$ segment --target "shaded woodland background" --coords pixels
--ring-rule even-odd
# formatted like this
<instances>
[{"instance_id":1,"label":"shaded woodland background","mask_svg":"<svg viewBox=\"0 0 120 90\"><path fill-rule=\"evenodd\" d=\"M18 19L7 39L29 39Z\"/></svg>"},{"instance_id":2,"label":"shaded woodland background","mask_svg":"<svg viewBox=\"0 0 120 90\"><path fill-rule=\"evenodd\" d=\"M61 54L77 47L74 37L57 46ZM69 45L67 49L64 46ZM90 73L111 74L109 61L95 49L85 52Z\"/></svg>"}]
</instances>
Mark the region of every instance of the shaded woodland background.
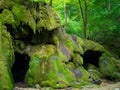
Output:
<instances>
[{"instance_id":1,"label":"shaded woodland background","mask_svg":"<svg viewBox=\"0 0 120 90\"><path fill-rule=\"evenodd\" d=\"M71 34L75 34L80 37L89 39L95 41L96 41L103 45L111 51L112 49L112 52L118 55L119 58L120 56L120 1L118 0L44 0L42 1L47 1L48 5L49 4L56 10L60 17L62 22L61 22L65 29L66 29L67 33Z\"/></svg>"}]
</instances>

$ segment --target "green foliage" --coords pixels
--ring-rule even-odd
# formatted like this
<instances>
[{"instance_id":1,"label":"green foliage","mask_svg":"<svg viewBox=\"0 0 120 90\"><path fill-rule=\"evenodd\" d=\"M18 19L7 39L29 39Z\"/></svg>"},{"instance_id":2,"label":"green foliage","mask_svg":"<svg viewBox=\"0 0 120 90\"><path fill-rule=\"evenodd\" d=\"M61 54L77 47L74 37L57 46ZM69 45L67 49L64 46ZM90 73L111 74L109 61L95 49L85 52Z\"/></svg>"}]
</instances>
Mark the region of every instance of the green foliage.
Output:
<instances>
[{"instance_id":1,"label":"green foliage","mask_svg":"<svg viewBox=\"0 0 120 90\"><path fill-rule=\"evenodd\" d=\"M80 37L83 37L83 29L82 31L81 26L79 22L75 20L69 20L67 27L66 33L67 32L69 34L74 34Z\"/></svg>"},{"instance_id":2,"label":"green foliage","mask_svg":"<svg viewBox=\"0 0 120 90\"><path fill-rule=\"evenodd\" d=\"M120 40L120 35L119 37L120 29L120 22L119 24L120 18L120 12L119 14L120 8L120 4L119 0L106 0L108 1L100 0L86 0L87 2L88 7L87 14L87 20L88 18L87 27L87 38L98 42L104 45L114 52L115 53L120 57L120 46L119 48ZM65 14L64 9L65 11L64 2L66 5L67 18L67 22L66 29L67 33L71 34L75 34L83 38L84 36L83 30L82 28L83 26L82 19L78 3L78 0L68 0L62 1L64 0L61 0L57 1L53 1L53 8L58 12L62 22L63 27L65 24ZM82 4L83 9L84 7L84 5L83 0L81 0ZM46 1L49 3L49 0ZM59 2L59 6L58 4Z\"/></svg>"},{"instance_id":3,"label":"green foliage","mask_svg":"<svg viewBox=\"0 0 120 90\"><path fill-rule=\"evenodd\" d=\"M73 54L73 62L76 66L80 66L83 65L83 58L78 54Z\"/></svg>"}]
</instances>

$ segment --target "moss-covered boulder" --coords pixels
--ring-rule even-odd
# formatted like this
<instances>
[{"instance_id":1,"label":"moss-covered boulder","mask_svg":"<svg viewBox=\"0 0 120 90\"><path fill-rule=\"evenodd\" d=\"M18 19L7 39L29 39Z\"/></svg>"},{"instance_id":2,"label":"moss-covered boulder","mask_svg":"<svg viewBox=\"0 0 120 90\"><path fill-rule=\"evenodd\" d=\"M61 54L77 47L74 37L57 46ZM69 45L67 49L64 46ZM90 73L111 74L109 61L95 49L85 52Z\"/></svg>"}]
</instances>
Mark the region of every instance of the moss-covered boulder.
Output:
<instances>
[{"instance_id":1,"label":"moss-covered boulder","mask_svg":"<svg viewBox=\"0 0 120 90\"><path fill-rule=\"evenodd\" d=\"M30 86L34 87L35 84L39 84L42 87L62 88L73 87L80 87L87 84L91 83L91 79L95 80L104 77L108 77L118 79L120 79L120 66L119 68L120 63L114 56L101 45L96 42L91 41L89 40L85 40L74 35L68 35L62 27L61 25L60 27L60 22L58 17L55 11L48 5L44 2L40 2L28 0L24 1L22 0L1 0L0 3L0 72L0 90L11 90L14 86L15 80L14 82L15 76L14 78L13 72L17 73L19 75L17 71L15 72L13 68L14 58L15 57L15 62L19 61L16 58L17 57L16 53L24 56L23 60L19 57L21 62L26 60L26 58L27 58L31 59L27 61L28 65L24 75L23 78L22 82L24 82ZM11 69L13 70L11 73Z\"/></svg>"},{"instance_id":2,"label":"moss-covered boulder","mask_svg":"<svg viewBox=\"0 0 120 90\"><path fill-rule=\"evenodd\" d=\"M102 75L100 71L99 72L99 68L98 68L94 65L93 64L89 64L87 68L87 70L90 76L93 81L91 82L95 83L93 82L99 80L102 78Z\"/></svg>"},{"instance_id":3,"label":"moss-covered boulder","mask_svg":"<svg viewBox=\"0 0 120 90\"><path fill-rule=\"evenodd\" d=\"M54 13L56 12L52 10L52 7L51 9L49 5L46 5L46 3L43 3L44 7L41 7L41 5L38 6L38 10L40 11L38 11L36 16L38 21L37 26L36 26L38 30L43 30L40 28L44 28L43 27L48 30L50 31L56 28L60 27L60 23L58 22L60 22L58 17L56 13Z\"/></svg>"},{"instance_id":4,"label":"moss-covered boulder","mask_svg":"<svg viewBox=\"0 0 120 90\"><path fill-rule=\"evenodd\" d=\"M12 44L11 36L10 36L9 32L7 32L6 28L7 30L7 28L1 24L1 21L0 24L0 90L11 90L12 87L13 89L13 84L14 86L11 72L11 68L14 62L14 52Z\"/></svg>"},{"instance_id":5,"label":"moss-covered boulder","mask_svg":"<svg viewBox=\"0 0 120 90\"><path fill-rule=\"evenodd\" d=\"M72 84L75 80L76 79L73 73L68 69L66 67L65 63L61 62L61 56L59 56L59 55L56 48L54 47L56 46L50 45L42 45L44 46L39 46L35 51L34 46L31 54L31 60L29 66L30 64L30 66L26 75L26 81L29 85L33 86L37 83L41 86L43 87L48 86L55 88L64 88L72 85Z\"/></svg>"},{"instance_id":6,"label":"moss-covered boulder","mask_svg":"<svg viewBox=\"0 0 120 90\"><path fill-rule=\"evenodd\" d=\"M75 55L74 53L72 57L73 59L73 63L77 66L82 66L83 64L83 59L80 55L75 53Z\"/></svg>"},{"instance_id":7,"label":"moss-covered boulder","mask_svg":"<svg viewBox=\"0 0 120 90\"><path fill-rule=\"evenodd\" d=\"M100 70L102 73L104 77L108 77L112 79L116 79L120 80L120 71L119 73L120 70L116 63L116 61L119 65L120 63L120 61L115 59L114 57L109 55L109 54L104 53L100 58L99 62Z\"/></svg>"}]
</instances>

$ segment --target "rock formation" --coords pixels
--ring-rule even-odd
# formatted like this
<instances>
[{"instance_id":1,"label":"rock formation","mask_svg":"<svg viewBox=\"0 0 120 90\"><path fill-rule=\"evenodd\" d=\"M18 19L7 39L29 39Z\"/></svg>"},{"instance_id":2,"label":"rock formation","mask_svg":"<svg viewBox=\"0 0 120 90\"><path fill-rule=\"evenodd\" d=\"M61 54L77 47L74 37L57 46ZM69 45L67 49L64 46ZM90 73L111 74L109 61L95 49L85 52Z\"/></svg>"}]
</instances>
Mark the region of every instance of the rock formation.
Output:
<instances>
[{"instance_id":1,"label":"rock formation","mask_svg":"<svg viewBox=\"0 0 120 90\"><path fill-rule=\"evenodd\" d=\"M89 40L85 40L78 37L74 35L68 35L64 30L60 24L59 18L55 11L48 5L44 2L36 2L24 1L24 2L17 0L11 1L13 0L1 0L0 3L0 90L12 90L15 83L20 82L24 82L33 87L38 84L42 87L62 88L73 87L80 87L83 85L90 84L90 83L103 77L108 77L120 80L120 61L118 60L109 52L101 45L95 42Z\"/></svg>"}]
</instances>

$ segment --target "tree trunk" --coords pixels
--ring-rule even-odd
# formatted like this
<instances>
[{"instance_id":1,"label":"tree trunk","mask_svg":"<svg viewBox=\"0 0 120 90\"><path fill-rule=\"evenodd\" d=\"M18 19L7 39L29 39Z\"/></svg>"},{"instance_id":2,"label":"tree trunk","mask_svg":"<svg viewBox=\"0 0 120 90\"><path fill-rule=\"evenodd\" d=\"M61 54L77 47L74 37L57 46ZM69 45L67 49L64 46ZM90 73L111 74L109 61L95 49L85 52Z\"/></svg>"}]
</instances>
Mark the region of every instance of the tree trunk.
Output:
<instances>
[{"instance_id":1,"label":"tree trunk","mask_svg":"<svg viewBox=\"0 0 120 90\"><path fill-rule=\"evenodd\" d=\"M52 0L50 0L50 5L52 8Z\"/></svg>"},{"instance_id":2,"label":"tree trunk","mask_svg":"<svg viewBox=\"0 0 120 90\"><path fill-rule=\"evenodd\" d=\"M67 23L67 17L66 4L64 0L64 11L65 23L64 28L66 31Z\"/></svg>"},{"instance_id":3,"label":"tree trunk","mask_svg":"<svg viewBox=\"0 0 120 90\"><path fill-rule=\"evenodd\" d=\"M84 36L85 40L87 37L87 7L88 9L87 4L86 0L84 0L84 10L83 8L80 0L78 0L79 4L80 10L82 17L83 24Z\"/></svg>"}]
</instances>

